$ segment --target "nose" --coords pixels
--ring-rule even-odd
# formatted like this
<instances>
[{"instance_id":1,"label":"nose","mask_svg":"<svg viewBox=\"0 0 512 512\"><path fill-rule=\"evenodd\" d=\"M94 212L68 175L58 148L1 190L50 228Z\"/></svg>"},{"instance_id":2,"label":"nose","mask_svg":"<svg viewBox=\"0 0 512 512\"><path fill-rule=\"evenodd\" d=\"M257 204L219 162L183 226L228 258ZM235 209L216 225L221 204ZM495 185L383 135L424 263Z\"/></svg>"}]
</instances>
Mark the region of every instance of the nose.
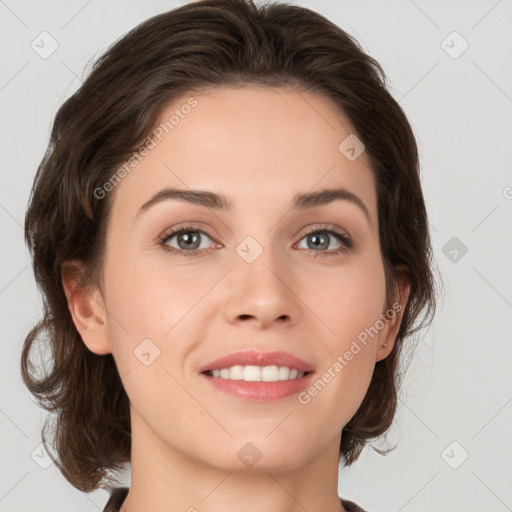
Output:
<instances>
[{"instance_id":1,"label":"nose","mask_svg":"<svg viewBox=\"0 0 512 512\"><path fill-rule=\"evenodd\" d=\"M225 303L225 311L226 319L230 324L243 323L253 324L260 329L265 329L273 324L277 324L289 327L297 322L300 314L301 302L298 296L298 281L290 262L287 263L284 256L277 256L270 248L266 247L257 259L249 264L237 255L235 261L235 266L227 276L226 289L227 299Z\"/></svg>"}]
</instances>

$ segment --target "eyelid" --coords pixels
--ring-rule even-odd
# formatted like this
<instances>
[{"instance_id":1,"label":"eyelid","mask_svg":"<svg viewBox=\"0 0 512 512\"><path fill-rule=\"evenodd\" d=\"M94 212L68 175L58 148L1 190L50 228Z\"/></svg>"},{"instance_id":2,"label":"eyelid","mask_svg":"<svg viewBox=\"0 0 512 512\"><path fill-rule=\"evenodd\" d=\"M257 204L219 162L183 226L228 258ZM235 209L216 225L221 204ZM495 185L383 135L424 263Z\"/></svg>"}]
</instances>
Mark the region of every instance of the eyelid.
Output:
<instances>
[{"instance_id":1,"label":"eyelid","mask_svg":"<svg viewBox=\"0 0 512 512\"><path fill-rule=\"evenodd\" d=\"M198 221L184 221L186 222L179 223L171 227L166 229L158 238L161 240L166 238L174 234L179 231L184 230L184 231L189 230L200 231L212 238L213 237L209 233L210 228L204 224Z\"/></svg>"},{"instance_id":2,"label":"eyelid","mask_svg":"<svg viewBox=\"0 0 512 512\"><path fill-rule=\"evenodd\" d=\"M333 224L324 224L318 225L311 225L305 228L305 230L302 236L306 236L307 235L314 232L329 231L333 231L338 234L342 235L348 239L350 239L350 237L346 231Z\"/></svg>"}]
</instances>

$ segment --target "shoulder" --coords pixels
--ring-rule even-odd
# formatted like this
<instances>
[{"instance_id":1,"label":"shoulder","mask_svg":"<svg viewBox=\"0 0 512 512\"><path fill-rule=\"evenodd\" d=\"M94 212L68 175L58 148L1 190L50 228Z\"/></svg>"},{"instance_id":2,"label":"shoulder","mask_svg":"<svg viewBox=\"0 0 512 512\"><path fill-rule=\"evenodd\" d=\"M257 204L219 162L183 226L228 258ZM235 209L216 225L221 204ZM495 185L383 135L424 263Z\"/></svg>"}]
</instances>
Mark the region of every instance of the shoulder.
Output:
<instances>
[{"instance_id":1,"label":"shoulder","mask_svg":"<svg viewBox=\"0 0 512 512\"><path fill-rule=\"evenodd\" d=\"M119 512L121 506L128 493L129 489L128 487L121 487L112 489L109 499L102 512Z\"/></svg>"},{"instance_id":2,"label":"shoulder","mask_svg":"<svg viewBox=\"0 0 512 512\"><path fill-rule=\"evenodd\" d=\"M112 489L109 499L102 512L118 512L128 493L129 489L128 487L121 487ZM343 506L346 512L367 512L358 505L352 501L340 498Z\"/></svg>"},{"instance_id":3,"label":"shoulder","mask_svg":"<svg viewBox=\"0 0 512 512\"><path fill-rule=\"evenodd\" d=\"M343 506L346 511L347 512L367 512L353 501L347 500L341 498L341 501Z\"/></svg>"}]
</instances>

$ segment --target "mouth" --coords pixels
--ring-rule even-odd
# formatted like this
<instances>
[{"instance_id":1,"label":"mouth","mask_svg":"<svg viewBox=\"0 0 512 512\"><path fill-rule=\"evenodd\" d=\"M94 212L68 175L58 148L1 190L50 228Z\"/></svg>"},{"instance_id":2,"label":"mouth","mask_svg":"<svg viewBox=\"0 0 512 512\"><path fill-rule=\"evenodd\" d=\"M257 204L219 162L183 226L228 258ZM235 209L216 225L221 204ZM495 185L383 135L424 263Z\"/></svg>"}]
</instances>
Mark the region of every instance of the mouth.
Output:
<instances>
[{"instance_id":1,"label":"mouth","mask_svg":"<svg viewBox=\"0 0 512 512\"><path fill-rule=\"evenodd\" d=\"M200 375L216 390L229 395L238 399L263 402L276 401L290 396L299 392L310 384L315 371L312 365L295 356L284 352L268 352L264 353L250 350L234 353L212 362L200 368Z\"/></svg>"},{"instance_id":2,"label":"mouth","mask_svg":"<svg viewBox=\"0 0 512 512\"><path fill-rule=\"evenodd\" d=\"M228 368L220 368L204 371L203 374L216 378L238 381L253 382L273 382L293 380L299 379L313 372L310 371L301 371L296 368L291 368L287 366L283 366L271 365L267 366L245 365L235 365Z\"/></svg>"}]
</instances>

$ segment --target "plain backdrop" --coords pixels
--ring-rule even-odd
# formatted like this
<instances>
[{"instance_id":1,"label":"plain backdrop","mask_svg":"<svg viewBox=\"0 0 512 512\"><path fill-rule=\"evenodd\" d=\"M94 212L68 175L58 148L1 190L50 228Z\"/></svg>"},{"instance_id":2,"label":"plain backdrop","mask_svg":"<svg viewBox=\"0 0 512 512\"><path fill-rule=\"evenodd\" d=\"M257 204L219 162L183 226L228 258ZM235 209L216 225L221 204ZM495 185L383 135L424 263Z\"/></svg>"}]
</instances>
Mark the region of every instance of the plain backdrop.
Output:
<instances>
[{"instance_id":1,"label":"plain backdrop","mask_svg":"<svg viewBox=\"0 0 512 512\"><path fill-rule=\"evenodd\" d=\"M290 2L316 10L356 37L366 51L380 62L389 77L392 93L406 112L416 134L421 154L422 180L430 220L435 259L445 285L434 324L422 337L409 371L389 441L398 443L397 449L384 458L368 447L353 468L340 470L339 493L376 512L512 511L512 371L512 236L512 0L434 1L419 0L371 1L296 1ZM87 495L73 488L41 451L40 429L45 416L21 382L19 359L25 335L41 314L42 303L33 278L30 259L23 240L24 215L35 171L47 145L51 123L60 104L78 88L88 67L110 43L147 18L185 3L181 1L72 0L58 1L1 0L0 5L0 157L0 255L1 375L0 430L1 434L0 511L11 512L73 510L77 512L101 512L109 495L102 489Z\"/></svg>"}]
</instances>

